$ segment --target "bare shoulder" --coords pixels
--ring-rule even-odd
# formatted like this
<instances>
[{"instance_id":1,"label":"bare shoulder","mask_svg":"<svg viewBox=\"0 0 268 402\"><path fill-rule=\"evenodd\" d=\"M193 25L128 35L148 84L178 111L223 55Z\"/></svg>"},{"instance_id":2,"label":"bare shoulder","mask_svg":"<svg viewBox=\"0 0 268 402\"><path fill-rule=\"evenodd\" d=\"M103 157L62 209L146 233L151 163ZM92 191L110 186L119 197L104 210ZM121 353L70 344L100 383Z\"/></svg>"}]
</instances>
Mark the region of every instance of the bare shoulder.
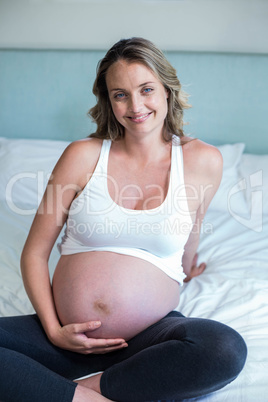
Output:
<instances>
[{"instance_id":1,"label":"bare shoulder","mask_svg":"<svg viewBox=\"0 0 268 402\"><path fill-rule=\"evenodd\" d=\"M93 173L99 158L100 153L102 144L102 140L94 138L85 138L87 139L78 140L71 143L67 146L57 163L53 172L55 175L59 176L60 180L66 181L71 181L79 184L83 186L87 174L87 178L89 173Z\"/></svg>"},{"instance_id":2,"label":"bare shoulder","mask_svg":"<svg viewBox=\"0 0 268 402\"><path fill-rule=\"evenodd\" d=\"M77 159L84 158L88 159L89 158L91 159L98 158L101 148L102 144L102 140L95 138L86 138L84 139L78 140L73 142L68 145L64 152L62 156L65 157Z\"/></svg>"},{"instance_id":3,"label":"bare shoulder","mask_svg":"<svg viewBox=\"0 0 268 402\"><path fill-rule=\"evenodd\" d=\"M190 205L193 211L195 207L199 209L200 205L204 205L202 216L203 216L208 207L220 184L222 176L223 161L221 153L217 148L198 139L191 139L184 141L184 145L182 145L184 161L184 172L185 182L191 189L194 186L199 196L197 205L194 201L190 201ZM199 211L199 217L201 216Z\"/></svg>"},{"instance_id":4,"label":"bare shoulder","mask_svg":"<svg viewBox=\"0 0 268 402\"><path fill-rule=\"evenodd\" d=\"M206 143L198 139L186 138L183 147L184 162L185 170L194 173L198 173L198 175L208 177L213 180L213 177L217 182L217 179L221 180L223 163L222 156L219 150L214 146Z\"/></svg>"}]
</instances>

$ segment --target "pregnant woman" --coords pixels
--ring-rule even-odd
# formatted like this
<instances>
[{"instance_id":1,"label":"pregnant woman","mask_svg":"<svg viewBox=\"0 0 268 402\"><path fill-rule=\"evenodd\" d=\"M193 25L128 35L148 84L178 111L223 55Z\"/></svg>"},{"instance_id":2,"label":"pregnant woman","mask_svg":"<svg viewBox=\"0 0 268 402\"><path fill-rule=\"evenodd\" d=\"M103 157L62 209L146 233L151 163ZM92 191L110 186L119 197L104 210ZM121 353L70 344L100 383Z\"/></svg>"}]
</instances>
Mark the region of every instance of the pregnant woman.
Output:
<instances>
[{"instance_id":1,"label":"pregnant woman","mask_svg":"<svg viewBox=\"0 0 268 402\"><path fill-rule=\"evenodd\" d=\"M88 138L70 144L56 164L31 229L22 254L21 267L25 287L36 312L33 316L0 318L0 401L64 402L105 401L135 402L165 400L180 400L203 395L217 390L234 380L242 369L246 358L246 346L240 335L224 324L199 318L187 318L175 310L179 303L180 286L204 270L205 264L197 266L196 257L200 228L205 212L219 185L222 172L222 159L218 149L200 141L185 137L183 133L183 111L188 105L175 71L161 51L150 42L140 37L117 42L100 62L93 90L98 102L89 112L98 130ZM65 223L65 232L58 246L61 255L51 285L48 268L49 255Z\"/></svg>"}]
</instances>

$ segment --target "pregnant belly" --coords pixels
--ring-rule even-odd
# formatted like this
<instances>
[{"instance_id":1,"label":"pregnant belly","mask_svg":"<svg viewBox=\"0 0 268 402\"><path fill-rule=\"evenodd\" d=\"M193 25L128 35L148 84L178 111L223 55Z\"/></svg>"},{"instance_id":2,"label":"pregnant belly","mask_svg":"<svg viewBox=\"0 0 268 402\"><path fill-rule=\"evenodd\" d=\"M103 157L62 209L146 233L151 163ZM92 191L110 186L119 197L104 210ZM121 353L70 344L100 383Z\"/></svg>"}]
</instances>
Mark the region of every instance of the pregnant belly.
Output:
<instances>
[{"instance_id":1,"label":"pregnant belly","mask_svg":"<svg viewBox=\"0 0 268 402\"><path fill-rule=\"evenodd\" d=\"M101 327L88 333L88 336L98 338L114 338L121 337L127 340L160 319L177 306L179 301L179 284L170 278L162 271L150 263L135 257L108 252L86 252L61 257L55 271L53 279L53 291L56 308L60 320L63 325L71 323L80 323L93 320L101 321Z\"/></svg>"}]
</instances>

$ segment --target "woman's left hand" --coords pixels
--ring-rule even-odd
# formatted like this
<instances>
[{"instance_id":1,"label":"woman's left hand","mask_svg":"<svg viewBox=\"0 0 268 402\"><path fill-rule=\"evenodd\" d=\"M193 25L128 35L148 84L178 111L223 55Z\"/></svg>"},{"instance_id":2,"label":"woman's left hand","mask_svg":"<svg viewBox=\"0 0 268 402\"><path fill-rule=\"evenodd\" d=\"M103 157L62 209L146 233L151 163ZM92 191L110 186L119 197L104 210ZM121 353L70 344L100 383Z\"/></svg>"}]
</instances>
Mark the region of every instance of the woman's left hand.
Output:
<instances>
[{"instance_id":1,"label":"woman's left hand","mask_svg":"<svg viewBox=\"0 0 268 402\"><path fill-rule=\"evenodd\" d=\"M192 278L200 275L201 274L202 274L206 267L206 263L204 263L204 262L198 265L197 266L198 254L196 253L193 259L193 260L190 272L184 280L184 282L189 282Z\"/></svg>"},{"instance_id":2,"label":"woman's left hand","mask_svg":"<svg viewBox=\"0 0 268 402\"><path fill-rule=\"evenodd\" d=\"M62 327L58 327L56 332L50 337L50 341L56 346L62 349L68 350L74 352L84 354L102 354L107 353L127 347L128 345L125 340L120 338L111 339L89 338L90 332L92 332L101 326L101 322L97 321L89 321L84 323L68 324Z\"/></svg>"}]
</instances>

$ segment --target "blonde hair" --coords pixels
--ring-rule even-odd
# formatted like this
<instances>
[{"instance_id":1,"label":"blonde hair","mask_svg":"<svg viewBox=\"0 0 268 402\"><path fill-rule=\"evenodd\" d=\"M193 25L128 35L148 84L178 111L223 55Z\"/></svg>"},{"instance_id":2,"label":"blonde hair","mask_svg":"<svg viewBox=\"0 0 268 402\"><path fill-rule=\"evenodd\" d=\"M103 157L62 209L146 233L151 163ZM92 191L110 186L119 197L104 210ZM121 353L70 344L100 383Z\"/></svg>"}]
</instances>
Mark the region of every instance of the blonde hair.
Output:
<instances>
[{"instance_id":1,"label":"blonde hair","mask_svg":"<svg viewBox=\"0 0 268 402\"><path fill-rule=\"evenodd\" d=\"M181 84L177 76L176 71L166 58L162 51L156 47L153 43L148 40L138 37L134 37L129 39L123 39L116 43L112 47L100 61L97 68L97 75L93 87L93 92L97 99L97 104L89 110L88 114L97 125L97 131L89 136L94 137L115 140L124 137L124 128L116 119L113 113L108 94L106 83L106 75L108 70L111 65L120 60L124 60L130 63L140 63L144 65L153 72L168 91L169 95L168 100L168 111L165 120L165 130L163 130L163 138L167 141L171 140L173 134L181 138L184 136L183 127L183 110L192 106L188 105L188 96L181 88Z\"/></svg>"}]
</instances>

